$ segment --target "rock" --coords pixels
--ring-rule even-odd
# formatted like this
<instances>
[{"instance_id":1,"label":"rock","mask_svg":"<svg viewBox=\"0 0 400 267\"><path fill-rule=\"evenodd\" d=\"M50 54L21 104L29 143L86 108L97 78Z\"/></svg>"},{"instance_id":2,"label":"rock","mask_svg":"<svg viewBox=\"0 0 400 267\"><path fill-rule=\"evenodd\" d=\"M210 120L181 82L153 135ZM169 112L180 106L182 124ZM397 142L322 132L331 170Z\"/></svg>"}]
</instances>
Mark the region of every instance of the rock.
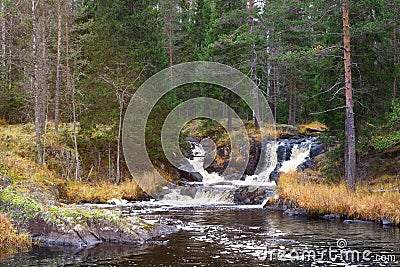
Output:
<instances>
[{"instance_id":1,"label":"rock","mask_svg":"<svg viewBox=\"0 0 400 267\"><path fill-rule=\"evenodd\" d=\"M0 173L0 188L4 188L8 186L12 183L12 180L8 177L7 176Z\"/></svg>"},{"instance_id":2,"label":"rock","mask_svg":"<svg viewBox=\"0 0 400 267\"><path fill-rule=\"evenodd\" d=\"M196 194L197 190L195 187L185 187L181 189L180 192L181 195L188 196L192 198L194 198Z\"/></svg>"},{"instance_id":3,"label":"rock","mask_svg":"<svg viewBox=\"0 0 400 267\"><path fill-rule=\"evenodd\" d=\"M295 127L291 125L277 125L276 127L277 133L278 133L280 138L293 138L298 137L299 133L298 129Z\"/></svg>"},{"instance_id":4,"label":"rock","mask_svg":"<svg viewBox=\"0 0 400 267\"><path fill-rule=\"evenodd\" d=\"M324 147L321 143L317 142L311 145L310 154L310 158L312 158L312 159L321 154L324 152Z\"/></svg>"},{"instance_id":5,"label":"rock","mask_svg":"<svg viewBox=\"0 0 400 267\"><path fill-rule=\"evenodd\" d=\"M202 182L203 178L201 174L197 172L188 172L180 170L178 170L179 176L180 178L186 180L184 181L193 182Z\"/></svg>"},{"instance_id":6,"label":"rock","mask_svg":"<svg viewBox=\"0 0 400 267\"><path fill-rule=\"evenodd\" d=\"M234 202L237 204L243 204L260 205L269 197L274 195L275 191L267 187L259 187L245 186L237 189L235 191L233 195L234 197Z\"/></svg>"},{"instance_id":7,"label":"rock","mask_svg":"<svg viewBox=\"0 0 400 267\"><path fill-rule=\"evenodd\" d=\"M358 220L344 220L343 223L346 224L351 224L355 223L364 224L369 224L373 223L372 221Z\"/></svg>"},{"instance_id":8,"label":"rock","mask_svg":"<svg viewBox=\"0 0 400 267\"><path fill-rule=\"evenodd\" d=\"M123 199L112 198L112 199L107 201L108 204L116 205L118 206L125 205L129 202L127 200Z\"/></svg>"},{"instance_id":9,"label":"rock","mask_svg":"<svg viewBox=\"0 0 400 267\"><path fill-rule=\"evenodd\" d=\"M327 220L340 220L341 218L341 216L337 214L326 214L322 216L322 219Z\"/></svg>"},{"instance_id":10,"label":"rock","mask_svg":"<svg viewBox=\"0 0 400 267\"><path fill-rule=\"evenodd\" d=\"M312 161L311 159L307 159L306 161L302 163L297 167L297 171L304 171L306 169L311 167L312 165Z\"/></svg>"},{"instance_id":11,"label":"rock","mask_svg":"<svg viewBox=\"0 0 400 267\"><path fill-rule=\"evenodd\" d=\"M13 220L19 231L28 232L32 237L33 241L43 244L49 245L81 247L92 246L104 242L111 242L133 244L139 245L154 237L163 235L178 231L177 227L172 225L166 225L160 222L150 223L136 217L124 217L121 212L97 208L72 205L63 205L59 203L52 205L52 201L44 201L31 194L39 194L44 192L38 188L31 191L28 195L9 186L1 190L0 199L0 204L1 210L5 211Z\"/></svg>"},{"instance_id":12,"label":"rock","mask_svg":"<svg viewBox=\"0 0 400 267\"><path fill-rule=\"evenodd\" d=\"M381 221L382 225L386 226L389 225L393 225L393 223L388 217L384 216L381 218Z\"/></svg>"},{"instance_id":13,"label":"rock","mask_svg":"<svg viewBox=\"0 0 400 267\"><path fill-rule=\"evenodd\" d=\"M291 217L295 216L302 217L306 217L308 216L308 212L304 209L300 208L294 208L292 209L288 209L284 211L284 215L291 216Z\"/></svg>"}]
</instances>

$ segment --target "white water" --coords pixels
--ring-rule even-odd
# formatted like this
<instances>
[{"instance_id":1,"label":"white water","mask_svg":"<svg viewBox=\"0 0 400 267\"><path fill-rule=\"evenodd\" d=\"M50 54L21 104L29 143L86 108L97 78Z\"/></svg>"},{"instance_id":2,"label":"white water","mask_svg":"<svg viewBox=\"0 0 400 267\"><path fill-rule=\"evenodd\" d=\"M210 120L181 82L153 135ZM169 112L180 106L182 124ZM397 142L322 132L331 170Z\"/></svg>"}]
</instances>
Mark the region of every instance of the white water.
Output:
<instances>
[{"instance_id":1,"label":"white water","mask_svg":"<svg viewBox=\"0 0 400 267\"><path fill-rule=\"evenodd\" d=\"M208 173L203 167L204 157L206 153L201 144L195 143L192 152L194 156L193 159L189 160L195 171L201 174L203 178L202 182L187 182L188 187L172 189L170 193L166 194L160 202L180 206L215 205L234 204L233 199L233 192L238 188L247 186L258 187L266 187L273 188L277 184L269 179L270 175L275 169L278 163L277 158L277 150L278 146L275 142L265 143L263 161L263 166L258 174L248 176L243 180L226 180L216 172ZM290 160L284 162L277 172L287 172L296 171L298 166L309 158L312 142L308 140L300 144L296 144L292 147ZM250 205L254 208L258 207L262 208L267 201L267 197L263 204L259 205ZM279 145L286 145L282 141Z\"/></svg>"},{"instance_id":2,"label":"white water","mask_svg":"<svg viewBox=\"0 0 400 267\"><path fill-rule=\"evenodd\" d=\"M295 144L292 149L291 154L290 160L286 161L283 162L281 167L279 171L284 173L293 172L297 171L297 167L302 163L306 161L310 156L310 151L312 143L311 141L306 141L306 144Z\"/></svg>"}]
</instances>

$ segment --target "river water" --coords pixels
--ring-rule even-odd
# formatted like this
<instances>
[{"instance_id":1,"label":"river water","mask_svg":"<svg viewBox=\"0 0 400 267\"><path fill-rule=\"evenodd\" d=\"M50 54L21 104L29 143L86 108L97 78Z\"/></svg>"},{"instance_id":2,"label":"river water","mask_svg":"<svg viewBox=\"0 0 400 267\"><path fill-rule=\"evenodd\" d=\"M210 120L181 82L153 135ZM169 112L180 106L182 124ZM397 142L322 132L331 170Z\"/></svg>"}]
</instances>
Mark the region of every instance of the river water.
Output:
<instances>
[{"instance_id":1,"label":"river water","mask_svg":"<svg viewBox=\"0 0 400 267\"><path fill-rule=\"evenodd\" d=\"M122 207L107 207L122 210L126 216L134 215L149 220L157 220L178 225L182 229L178 232L152 241L141 247L113 244L102 244L95 247L82 249L45 247L35 247L31 252L18 254L7 260L0 262L0 266L169 266L173 267L182 266L335 266L400 266L400 236L399 229L393 227L383 228L374 223L360 224L345 224L341 221L328 221L317 219L290 217L283 214L249 206L216 206L178 207L149 202L149 203L131 203Z\"/></svg>"},{"instance_id":2,"label":"river water","mask_svg":"<svg viewBox=\"0 0 400 267\"><path fill-rule=\"evenodd\" d=\"M330 221L300 217L290 217L278 212L273 212L262 208L263 205L235 205L230 194L240 187L251 185L270 187L275 184L269 181L270 174L278 165L281 171L293 171L303 162L312 157L311 152L312 144L310 140L305 140L292 145L287 142L281 142L281 151L284 151L279 162L271 157L265 159L265 167L260 174L248 177L244 180L228 181L216 174L209 174L203 170L203 159L199 157L191 160L191 164L203 177L203 181L198 183L188 183L189 190L197 189L195 193L187 195L181 193L187 189L172 190L162 201L153 201L130 203L122 205L101 205L102 208L119 210L126 216L136 216L148 220L177 225L180 230L176 233L153 240L140 247L115 244L101 244L91 248L79 248L34 247L31 252L17 254L8 259L0 261L0 266L157 266L170 267L187 266L197 267L204 266L241 266L245 267L258 266L400 266L400 237L399 228L389 227L385 228L373 223L360 223L346 224L339 220ZM197 155L204 156L204 151L198 144L194 151ZM272 156L278 147L269 146Z\"/></svg>"}]
</instances>

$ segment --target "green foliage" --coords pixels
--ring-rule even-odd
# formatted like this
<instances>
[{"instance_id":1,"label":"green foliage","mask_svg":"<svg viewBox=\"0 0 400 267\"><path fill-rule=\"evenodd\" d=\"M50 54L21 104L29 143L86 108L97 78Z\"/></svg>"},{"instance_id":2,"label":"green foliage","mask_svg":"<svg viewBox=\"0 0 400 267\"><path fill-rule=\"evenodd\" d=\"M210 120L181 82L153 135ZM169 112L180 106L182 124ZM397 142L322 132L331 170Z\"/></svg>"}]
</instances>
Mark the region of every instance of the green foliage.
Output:
<instances>
[{"instance_id":1,"label":"green foliage","mask_svg":"<svg viewBox=\"0 0 400 267\"><path fill-rule=\"evenodd\" d=\"M392 102L391 111L389 114L389 124L391 127L399 129L400 127L400 101L395 101L397 102Z\"/></svg>"},{"instance_id":2,"label":"green foliage","mask_svg":"<svg viewBox=\"0 0 400 267\"><path fill-rule=\"evenodd\" d=\"M393 131L395 132L390 132L382 136L374 136L372 139L372 143L375 149L379 151L383 151L387 150L391 148L396 144L399 144L400 142L400 131Z\"/></svg>"}]
</instances>

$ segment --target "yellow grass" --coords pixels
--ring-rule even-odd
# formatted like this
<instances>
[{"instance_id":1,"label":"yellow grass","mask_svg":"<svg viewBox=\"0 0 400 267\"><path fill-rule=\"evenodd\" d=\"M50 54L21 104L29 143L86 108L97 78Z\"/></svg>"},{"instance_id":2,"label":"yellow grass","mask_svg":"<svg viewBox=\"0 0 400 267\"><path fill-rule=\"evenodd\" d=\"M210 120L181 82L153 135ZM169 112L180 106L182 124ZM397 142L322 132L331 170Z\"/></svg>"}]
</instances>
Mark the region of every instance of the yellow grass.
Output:
<instances>
[{"instance_id":1,"label":"yellow grass","mask_svg":"<svg viewBox=\"0 0 400 267\"><path fill-rule=\"evenodd\" d=\"M393 223L400 224L400 195L399 191L371 192L369 186L360 186L355 193L350 193L347 189L346 185L342 183L335 185L328 185L322 182L307 180L302 178L301 174L290 173L281 175L278 189L280 198L291 200L296 203L301 207L313 213L322 214L332 213L341 215L356 219L362 219L374 221L380 221L383 216L387 216ZM386 184L381 186L388 187Z\"/></svg>"},{"instance_id":2,"label":"yellow grass","mask_svg":"<svg viewBox=\"0 0 400 267\"><path fill-rule=\"evenodd\" d=\"M309 130L307 129L312 129L317 130L321 132L323 132L329 130L328 126L322 123L317 121L315 121L305 124L303 124L299 125L299 132L302 134L309 134Z\"/></svg>"},{"instance_id":3,"label":"yellow grass","mask_svg":"<svg viewBox=\"0 0 400 267\"><path fill-rule=\"evenodd\" d=\"M80 183L71 181L67 185L66 191L66 195L68 202L73 203L79 203L81 202L86 203L93 202L104 203L113 198L130 200L134 200L136 198L141 194L141 190L135 182L131 181L127 181L122 183L118 185L113 183L106 182L92 183L94 184L86 183Z\"/></svg>"},{"instance_id":4,"label":"yellow grass","mask_svg":"<svg viewBox=\"0 0 400 267\"><path fill-rule=\"evenodd\" d=\"M5 258L19 250L25 251L29 249L31 245L31 239L29 235L25 233L18 233L7 216L0 212L0 259Z\"/></svg>"}]
</instances>

